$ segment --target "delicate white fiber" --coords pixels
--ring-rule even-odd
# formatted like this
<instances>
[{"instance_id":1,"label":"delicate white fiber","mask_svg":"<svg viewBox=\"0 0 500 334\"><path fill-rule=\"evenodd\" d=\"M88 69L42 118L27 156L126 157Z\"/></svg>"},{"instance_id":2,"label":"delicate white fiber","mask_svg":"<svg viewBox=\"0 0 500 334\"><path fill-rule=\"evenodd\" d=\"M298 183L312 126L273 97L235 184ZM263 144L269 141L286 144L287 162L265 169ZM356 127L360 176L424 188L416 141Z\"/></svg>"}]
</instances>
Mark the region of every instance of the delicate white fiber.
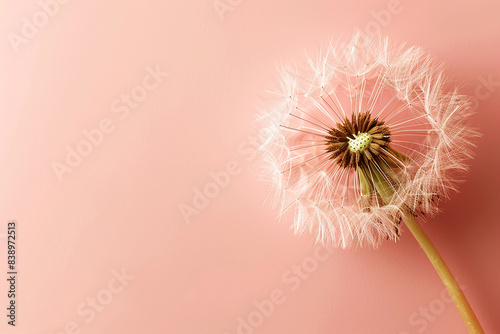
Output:
<instances>
[{"instance_id":1,"label":"delicate white fiber","mask_svg":"<svg viewBox=\"0 0 500 334\"><path fill-rule=\"evenodd\" d=\"M470 140L478 134L469 126L472 110L470 101L455 90L447 91L450 84L442 73L442 67L420 48L388 43L388 39L368 38L357 32L347 43L331 43L322 49L318 59L308 58L306 66L302 69L297 66L281 68L279 98L265 106L261 114L267 136L261 148L266 164L266 175L271 176L273 187L273 202L279 206L281 215L290 209L294 211L293 229L298 233L309 231L316 235L318 241L344 248L357 245L377 246L385 239L396 240L400 237L398 227L403 211L409 211L415 215L437 213L437 198L446 198L451 190L456 190L456 171L466 170L473 146ZM385 159L379 160L396 170L398 185L393 187L394 195L389 202L383 203L375 190L369 200L362 194L360 178L355 168L341 166L330 154L325 139L331 129L351 118L353 113L367 113L386 124L390 131L390 147L409 157L407 162L385 150ZM375 166L385 178L387 169L375 163Z\"/></svg>"}]
</instances>

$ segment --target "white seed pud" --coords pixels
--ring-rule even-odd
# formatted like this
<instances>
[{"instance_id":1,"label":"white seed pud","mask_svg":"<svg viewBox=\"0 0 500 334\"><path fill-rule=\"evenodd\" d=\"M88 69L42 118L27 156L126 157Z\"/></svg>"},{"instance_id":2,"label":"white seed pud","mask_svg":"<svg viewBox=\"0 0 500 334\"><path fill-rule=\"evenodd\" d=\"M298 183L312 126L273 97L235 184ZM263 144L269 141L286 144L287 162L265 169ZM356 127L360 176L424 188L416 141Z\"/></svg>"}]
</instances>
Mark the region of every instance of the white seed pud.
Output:
<instances>
[{"instance_id":1,"label":"white seed pud","mask_svg":"<svg viewBox=\"0 0 500 334\"><path fill-rule=\"evenodd\" d=\"M372 136L370 134L366 133L358 133L358 135L353 134L354 138L354 139L349 138L349 144L348 142L349 149L352 153L361 152L363 152L370 144L372 140Z\"/></svg>"}]
</instances>

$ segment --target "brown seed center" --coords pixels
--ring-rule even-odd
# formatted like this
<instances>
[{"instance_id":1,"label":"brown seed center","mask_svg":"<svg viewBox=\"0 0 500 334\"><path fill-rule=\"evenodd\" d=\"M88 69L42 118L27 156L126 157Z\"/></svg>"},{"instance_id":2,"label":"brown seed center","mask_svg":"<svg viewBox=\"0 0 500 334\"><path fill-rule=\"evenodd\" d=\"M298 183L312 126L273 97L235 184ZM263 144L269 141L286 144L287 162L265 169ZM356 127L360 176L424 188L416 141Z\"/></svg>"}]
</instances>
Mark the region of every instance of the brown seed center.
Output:
<instances>
[{"instance_id":1,"label":"brown seed center","mask_svg":"<svg viewBox=\"0 0 500 334\"><path fill-rule=\"evenodd\" d=\"M394 160L387 157L389 152L390 134L389 128L381 121L376 118L372 118L369 111L364 113L355 113L350 118L345 118L342 123L337 123L336 127L331 129L328 136L325 137L327 146L327 151L331 153L330 158L337 161L341 166L348 168L353 167L357 168L361 165L367 165L377 157L381 159Z\"/></svg>"}]
</instances>

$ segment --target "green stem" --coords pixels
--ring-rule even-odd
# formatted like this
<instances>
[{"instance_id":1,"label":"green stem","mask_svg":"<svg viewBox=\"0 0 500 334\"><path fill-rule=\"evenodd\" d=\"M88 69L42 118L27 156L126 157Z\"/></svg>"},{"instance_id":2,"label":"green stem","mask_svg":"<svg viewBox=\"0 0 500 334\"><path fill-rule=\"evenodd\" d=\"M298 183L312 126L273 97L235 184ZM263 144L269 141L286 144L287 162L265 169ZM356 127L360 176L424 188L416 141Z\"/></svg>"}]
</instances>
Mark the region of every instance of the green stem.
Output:
<instances>
[{"instance_id":1,"label":"green stem","mask_svg":"<svg viewBox=\"0 0 500 334\"><path fill-rule=\"evenodd\" d=\"M468 329L470 333L477 334L485 334L479 322L467 300L456 280L437 250L430 240L417 223L412 213L408 212L404 216L404 221L407 226L424 251L440 277L450 294Z\"/></svg>"}]
</instances>

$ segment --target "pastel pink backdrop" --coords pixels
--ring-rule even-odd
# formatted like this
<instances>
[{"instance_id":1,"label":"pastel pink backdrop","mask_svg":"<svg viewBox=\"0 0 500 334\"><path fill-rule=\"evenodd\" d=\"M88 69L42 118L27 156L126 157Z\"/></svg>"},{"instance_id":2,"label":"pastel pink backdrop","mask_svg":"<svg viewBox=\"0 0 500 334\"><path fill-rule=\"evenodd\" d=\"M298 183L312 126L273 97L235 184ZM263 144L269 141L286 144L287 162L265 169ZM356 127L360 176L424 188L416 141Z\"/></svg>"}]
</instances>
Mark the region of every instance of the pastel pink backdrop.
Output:
<instances>
[{"instance_id":1,"label":"pastel pink backdrop","mask_svg":"<svg viewBox=\"0 0 500 334\"><path fill-rule=\"evenodd\" d=\"M463 286L487 333L500 332L500 288L498 202L499 177L498 135L500 91L498 2L494 1L264 1L73 1L61 5L57 13L16 51L7 37L12 33L20 34L24 17L29 19L41 9L36 0L0 4L1 67L0 88L0 255L2 271L6 272L5 232L8 219L18 221L18 318L15 330L6 324L7 281L0 279L1 333L165 333L174 334L209 333L309 333L467 333L455 307L440 296L444 286L407 230L398 244L387 242L380 249L336 250L324 261L311 260L315 250L311 236L294 237L286 222L280 224L266 201L267 183L258 180L258 170L251 143L259 99L275 87L276 64L304 59L304 49L316 53L320 44L331 38L347 37L356 29L376 29L395 40L423 46L446 65L446 74L479 102L475 125L484 133L462 191L443 206L443 213L424 226ZM51 164L65 161L67 145L74 148L85 138L81 131L97 128L103 119L110 119L115 128L60 182ZM169 73L123 120L112 109L114 101L141 84L149 66ZM228 184L186 220L181 213L182 204L192 206L195 192L213 181L210 173L226 170L228 165L233 172ZM124 271L132 277L119 293L108 294L114 271ZM97 297L102 303L92 318L80 315L78 307ZM270 298L277 289L283 293L279 303L261 312L255 304ZM310 273L298 280L292 269L306 264ZM223 2L232 8L219 15L213 4ZM242 319L249 324L238 331Z\"/></svg>"}]
</instances>

